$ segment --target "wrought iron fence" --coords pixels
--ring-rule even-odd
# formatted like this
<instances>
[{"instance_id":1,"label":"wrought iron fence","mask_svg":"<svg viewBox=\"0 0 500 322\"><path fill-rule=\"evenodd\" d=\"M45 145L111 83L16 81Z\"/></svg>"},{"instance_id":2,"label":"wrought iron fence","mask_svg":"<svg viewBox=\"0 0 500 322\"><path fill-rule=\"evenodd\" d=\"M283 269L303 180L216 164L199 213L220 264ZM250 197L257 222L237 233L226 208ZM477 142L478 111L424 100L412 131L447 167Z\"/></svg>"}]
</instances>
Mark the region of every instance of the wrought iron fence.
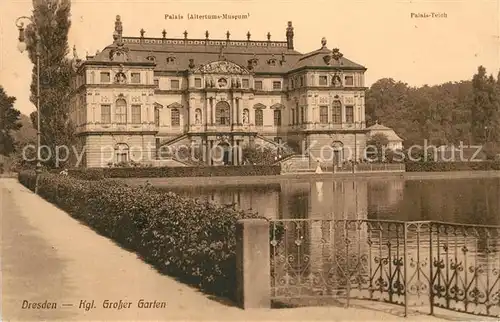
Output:
<instances>
[{"instance_id":1,"label":"wrought iron fence","mask_svg":"<svg viewBox=\"0 0 500 322\"><path fill-rule=\"evenodd\" d=\"M409 307L429 308L429 313L433 313L435 307L486 316L500 317L500 226L463 225L428 221L410 222L374 220L285 219L271 220L271 296L273 300L320 298L344 298L349 306L349 299L377 300L404 306L406 316Z\"/></svg>"}]
</instances>

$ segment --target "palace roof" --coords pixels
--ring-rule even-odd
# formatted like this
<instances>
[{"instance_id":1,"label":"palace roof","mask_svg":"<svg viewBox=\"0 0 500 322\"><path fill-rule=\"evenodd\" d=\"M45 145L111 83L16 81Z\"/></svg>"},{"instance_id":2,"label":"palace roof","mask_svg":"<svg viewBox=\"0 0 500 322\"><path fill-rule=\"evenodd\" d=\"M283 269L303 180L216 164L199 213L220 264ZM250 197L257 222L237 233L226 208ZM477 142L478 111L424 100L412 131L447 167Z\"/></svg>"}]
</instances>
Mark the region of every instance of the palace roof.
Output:
<instances>
[{"instance_id":1,"label":"palace roof","mask_svg":"<svg viewBox=\"0 0 500 322\"><path fill-rule=\"evenodd\" d=\"M210 39L207 31L205 39L191 39L187 37L188 33L184 31L184 38L167 38L164 30L162 38L144 38L145 31L141 30L141 37L122 37L121 19L117 16L115 24L114 43L108 46L94 56L87 56L86 64L96 64L116 61L114 57L114 52L122 51L125 57L124 63L155 63L155 71L174 72L186 71L214 61L227 60L256 73L269 74L281 74L304 68L349 69L365 70L366 68L347 59L337 49L331 50L326 48L326 39L322 38L322 48L307 54L302 54L293 48L293 28L290 21L286 32L287 41L270 41L271 35L267 35L268 40L260 41L250 40L250 32L245 40L231 40L228 31L226 39Z\"/></svg>"}]
</instances>

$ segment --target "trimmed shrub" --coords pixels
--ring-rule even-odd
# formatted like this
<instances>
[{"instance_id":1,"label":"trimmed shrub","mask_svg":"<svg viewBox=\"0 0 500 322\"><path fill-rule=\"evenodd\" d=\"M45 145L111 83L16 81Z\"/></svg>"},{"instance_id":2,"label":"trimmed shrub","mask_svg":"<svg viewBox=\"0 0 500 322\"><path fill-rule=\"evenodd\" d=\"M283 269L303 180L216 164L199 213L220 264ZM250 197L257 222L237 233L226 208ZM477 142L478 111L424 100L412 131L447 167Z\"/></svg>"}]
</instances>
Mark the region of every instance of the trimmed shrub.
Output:
<instances>
[{"instance_id":1,"label":"trimmed shrub","mask_svg":"<svg viewBox=\"0 0 500 322\"><path fill-rule=\"evenodd\" d=\"M457 171L481 171L496 170L500 170L500 161L479 161L477 162L408 162L405 164L406 168L406 172L434 172Z\"/></svg>"},{"instance_id":2,"label":"trimmed shrub","mask_svg":"<svg viewBox=\"0 0 500 322\"><path fill-rule=\"evenodd\" d=\"M257 218L256 214L250 214L217 205L179 196L175 193L163 191L150 186L131 187L123 183L110 180L89 181L63 175L44 173L39 178L39 195L58 206L75 218L85 223L99 233L114 240L122 246L136 252L146 261L152 264L160 271L179 278L185 282L195 285L208 292L226 296L233 296L236 283L236 271L235 252L236 242L235 229L237 220L243 218ZM34 190L36 180L34 171L26 171L19 174L19 181L29 189Z\"/></svg>"},{"instance_id":3,"label":"trimmed shrub","mask_svg":"<svg viewBox=\"0 0 500 322\"><path fill-rule=\"evenodd\" d=\"M252 176L279 175L281 171L280 165L244 165L240 166L210 166L178 167L143 167L127 168L123 167L115 168L100 168L78 169L72 169L68 171L70 175L80 179L91 180L96 180L104 178L125 178L154 177L201 177L224 176Z\"/></svg>"}]
</instances>

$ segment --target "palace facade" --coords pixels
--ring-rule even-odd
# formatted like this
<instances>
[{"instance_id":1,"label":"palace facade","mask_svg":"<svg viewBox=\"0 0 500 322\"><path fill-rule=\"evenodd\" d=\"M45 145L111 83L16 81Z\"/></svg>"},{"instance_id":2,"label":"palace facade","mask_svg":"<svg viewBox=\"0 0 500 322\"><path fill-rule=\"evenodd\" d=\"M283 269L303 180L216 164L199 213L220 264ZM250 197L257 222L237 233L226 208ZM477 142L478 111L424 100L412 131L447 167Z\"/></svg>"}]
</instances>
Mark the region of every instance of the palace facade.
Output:
<instances>
[{"instance_id":1,"label":"palace facade","mask_svg":"<svg viewBox=\"0 0 500 322\"><path fill-rule=\"evenodd\" d=\"M366 144L364 67L348 59L337 49L329 49L325 38L321 39L320 48L305 55L295 49L293 23L288 21L284 41L274 41L268 32L266 40L252 40L249 31L244 40L233 40L228 30L225 39L212 39L208 31L200 38L189 38L187 30L181 38L169 38L165 29L159 38L148 38L142 29L139 37L124 37L121 16L116 16L113 43L85 60L77 60L71 111L72 119L76 125L80 146L85 148L83 167L98 167L130 161L146 164L161 165L176 157L174 151L189 147L207 164L241 164L245 158L240 149L246 146L264 146L295 153L307 153L313 168L318 159L325 163L359 159Z\"/></svg>"}]
</instances>

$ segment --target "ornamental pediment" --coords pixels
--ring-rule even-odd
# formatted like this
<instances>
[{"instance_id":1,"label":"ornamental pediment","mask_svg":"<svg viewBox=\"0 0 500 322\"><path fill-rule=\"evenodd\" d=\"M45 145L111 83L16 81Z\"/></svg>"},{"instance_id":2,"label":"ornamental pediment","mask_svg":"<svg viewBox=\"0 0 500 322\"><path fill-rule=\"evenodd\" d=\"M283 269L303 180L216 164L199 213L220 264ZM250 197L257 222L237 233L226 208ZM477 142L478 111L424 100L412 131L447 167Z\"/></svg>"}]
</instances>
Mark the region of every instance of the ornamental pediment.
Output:
<instances>
[{"instance_id":1,"label":"ornamental pediment","mask_svg":"<svg viewBox=\"0 0 500 322\"><path fill-rule=\"evenodd\" d=\"M193 71L194 73L215 74L249 74L249 71L242 67L234 63L227 61L216 61L201 66Z\"/></svg>"},{"instance_id":2,"label":"ornamental pediment","mask_svg":"<svg viewBox=\"0 0 500 322\"><path fill-rule=\"evenodd\" d=\"M265 109L266 107L265 105L261 103L258 103L254 105L253 108L256 109Z\"/></svg>"},{"instance_id":3,"label":"ornamental pediment","mask_svg":"<svg viewBox=\"0 0 500 322\"><path fill-rule=\"evenodd\" d=\"M180 103L176 102L173 103L167 106L167 108L176 109L182 108L183 107Z\"/></svg>"},{"instance_id":4,"label":"ornamental pediment","mask_svg":"<svg viewBox=\"0 0 500 322\"><path fill-rule=\"evenodd\" d=\"M283 104L277 103L275 104L274 104L271 106L269 107L272 109L284 109L285 107Z\"/></svg>"}]
</instances>

